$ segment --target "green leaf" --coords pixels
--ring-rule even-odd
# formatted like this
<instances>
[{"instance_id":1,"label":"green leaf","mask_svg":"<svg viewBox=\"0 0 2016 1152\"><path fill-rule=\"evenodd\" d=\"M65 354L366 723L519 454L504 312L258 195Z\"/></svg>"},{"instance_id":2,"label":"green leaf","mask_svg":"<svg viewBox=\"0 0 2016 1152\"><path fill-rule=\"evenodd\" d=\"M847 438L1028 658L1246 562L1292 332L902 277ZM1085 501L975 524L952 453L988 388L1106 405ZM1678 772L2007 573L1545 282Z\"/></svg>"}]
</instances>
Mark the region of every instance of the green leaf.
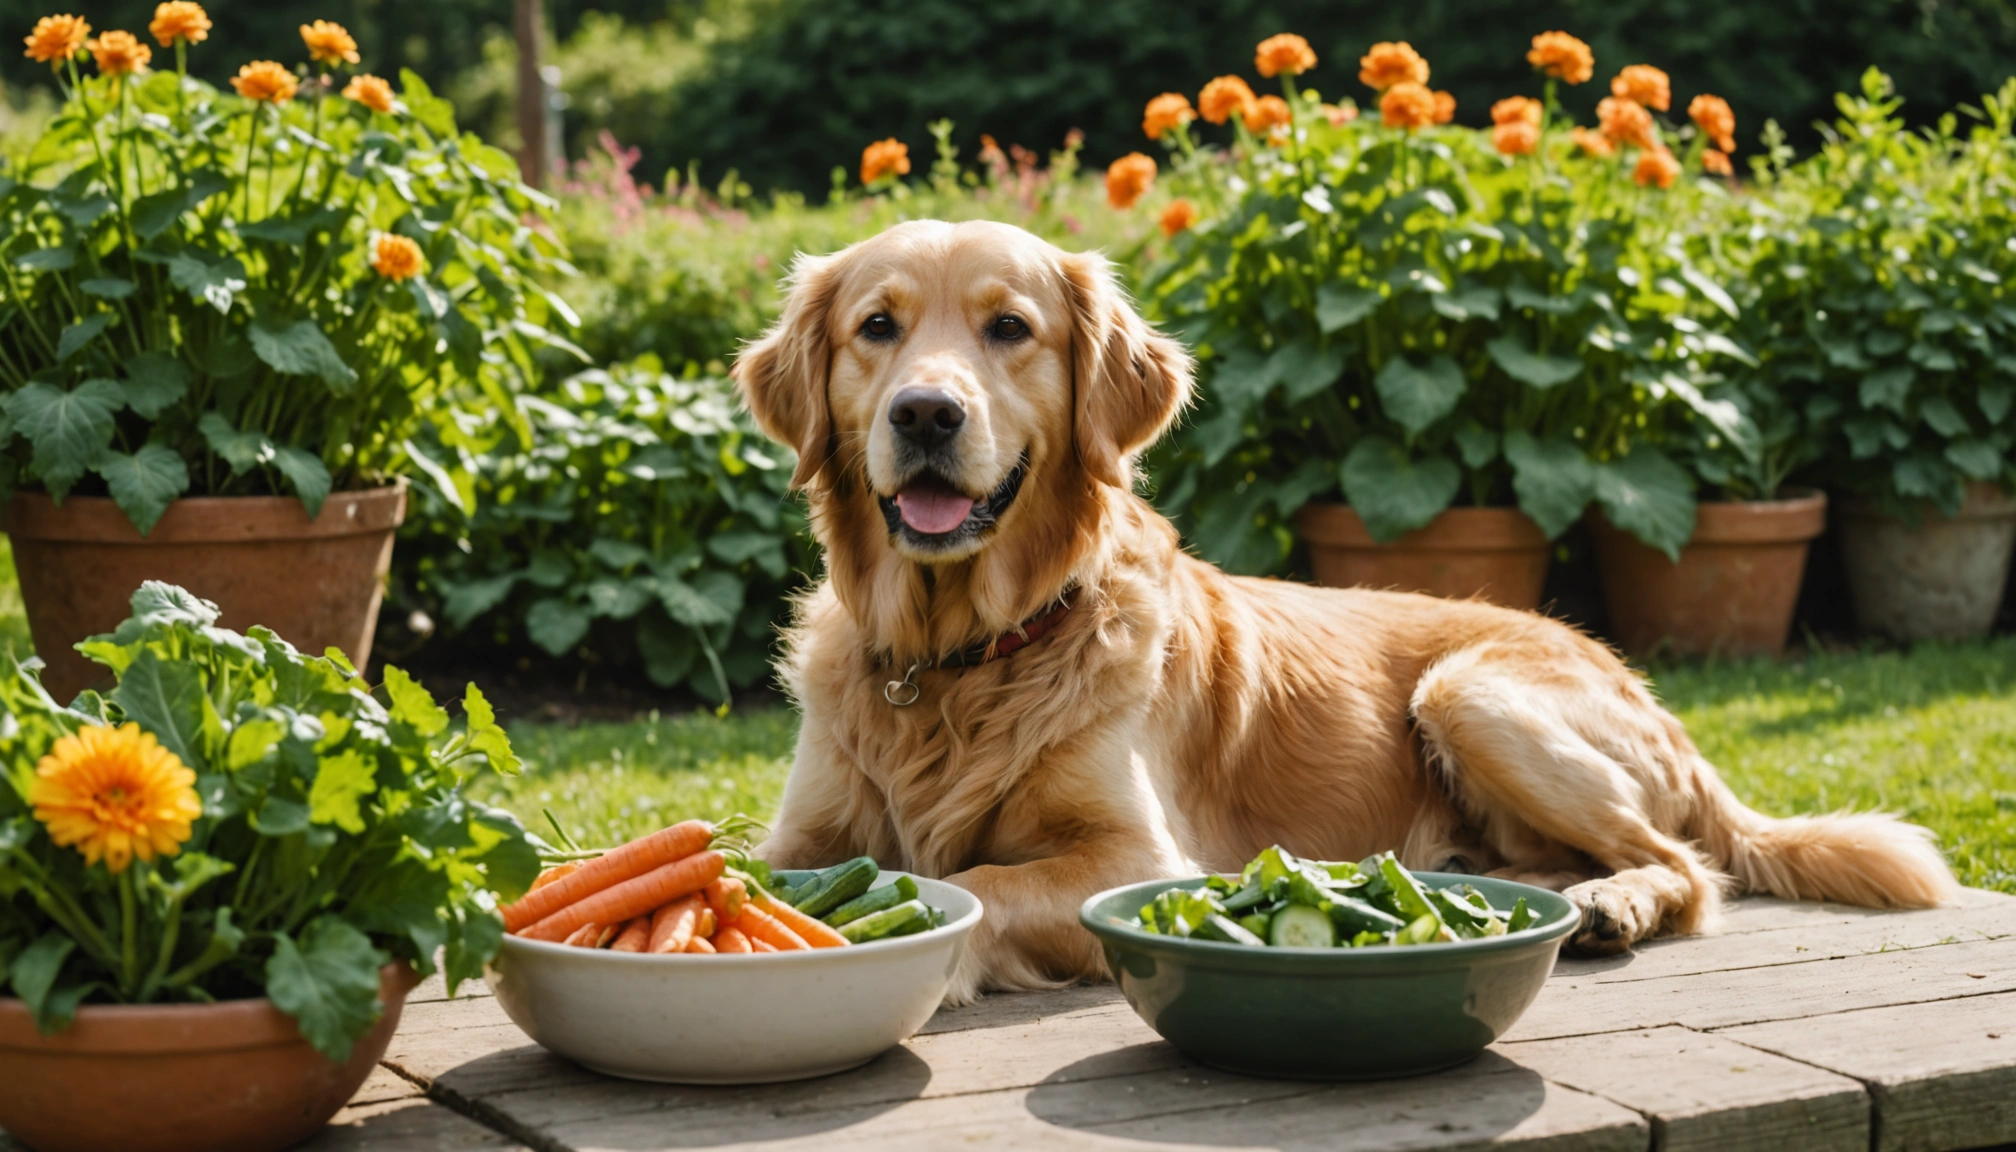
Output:
<instances>
[{"instance_id":1,"label":"green leaf","mask_svg":"<svg viewBox=\"0 0 2016 1152\"><path fill-rule=\"evenodd\" d=\"M127 716L195 771L203 771L206 763L200 754L205 692L202 677L195 665L180 661L162 660L151 648L142 650L120 678L110 697Z\"/></svg>"},{"instance_id":2,"label":"green leaf","mask_svg":"<svg viewBox=\"0 0 2016 1152\"><path fill-rule=\"evenodd\" d=\"M1659 450L1640 445L1622 459L1597 465L1595 495L1610 522L1678 562L1680 549L1691 537L1695 527L1696 503L1688 473Z\"/></svg>"},{"instance_id":3,"label":"green leaf","mask_svg":"<svg viewBox=\"0 0 2016 1152\"><path fill-rule=\"evenodd\" d=\"M347 217L342 211L328 208L321 208L295 216L274 216L251 222L241 222L234 225L235 231L242 237L296 247L305 244L313 233L331 230L343 223Z\"/></svg>"},{"instance_id":4,"label":"green leaf","mask_svg":"<svg viewBox=\"0 0 2016 1152\"><path fill-rule=\"evenodd\" d=\"M126 404L122 389L110 380L87 380L68 393L44 382L32 382L7 398L3 408L17 430L28 438L33 448L33 471L59 501L109 446L115 429L114 414Z\"/></svg>"},{"instance_id":5,"label":"green leaf","mask_svg":"<svg viewBox=\"0 0 2016 1152\"><path fill-rule=\"evenodd\" d=\"M232 731L227 744L225 768L235 772L257 763L269 756L287 732L287 726L278 720L269 718L256 718L239 723Z\"/></svg>"},{"instance_id":6,"label":"green leaf","mask_svg":"<svg viewBox=\"0 0 2016 1152\"><path fill-rule=\"evenodd\" d=\"M84 279L78 286L84 294L100 298L116 300L128 298L137 291L138 285L131 280L116 277Z\"/></svg>"},{"instance_id":7,"label":"green leaf","mask_svg":"<svg viewBox=\"0 0 2016 1152\"><path fill-rule=\"evenodd\" d=\"M528 636L543 649L556 656L567 654L585 635L593 618L588 610L557 597L549 597L537 601L527 613L525 622Z\"/></svg>"},{"instance_id":8,"label":"green leaf","mask_svg":"<svg viewBox=\"0 0 2016 1152\"><path fill-rule=\"evenodd\" d=\"M1738 318L1739 310L1732 297L1722 287L1706 274L1691 265L1684 265L1681 271L1681 277L1730 318Z\"/></svg>"},{"instance_id":9,"label":"green leaf","mask_svg":"<svg viewBox=\"0 0 2016 1152\"><path fill-rule=\"evenodd\" d=\"M1943 397L1932 397L1920 404L1920 414L1926 424L1941 436L1951 438L1966 434L1969 429L1966 419L1950 401Z\"/></svg>"},{"instance_id":10,"label":"green leaf","mask_svg":"<svg viewBox=\"0 0 2016 1152\"><path fill-rule=\"evenodd\" d=\"M333 484L331 476L319 457L302 449L289 446L281 446L274 450L273 464L289 481L311 520L318 516Z\"/></svg>"},{"instance_id":11,"label":"green leaf","mask_svg":"<svg viewBox=\"0 0 2016 1152\"><path fill-rule=\"evenodd\" d=\"M721 606L669 571L660 571L657 578L660 602L672 619L693 628L704 628L732 622L733 614L724 611Z\"/></svg>"},{"instance_id":12,"label":"green leaf","mask_svg":"<svg viewBox=\"0 0 2016 1152\"><path fill-rule=\"evenodd\" d=\"M384 685L391 704L390 713L394 720L405 723L423 738L431 738L445 729L450 721L449 715L423 686L399 668L389 665L384 668Z\"/></svg>"},{"instance_id":13,"label":"green leaf","mask_svg":"<svg viewBox=\"0 0 2016 1152\"><path fill-rule=\"evenodd\" d=\"M1453 434L1464 466L1474 470L1483 468L1497 458L1500 450L1500 439L1498 433L1472 421L1457 428Z\"/></svg>"},{"instance_id":14,"label":"green leaf","mask_svg":"<svg viewBox=\"0 0 2016 1152\"><path fill-rule=\"evenodd\" d=\"M132 644L161 630L181 628L201 630L215 624L220 614L216 604L195 596L179 586L149 579L129 597L129 616L113 633L114 640L121 644Z\"/></svg>"},{"instance_id":15,"label":"green leaf","mask_svg":"<svg viewBox=\"0 0 2016 1152\"><path fill-rule=\"evenodd\" d=\"M354 835L362 834L365 829L359 802L375 789L376 762L357 749L347 749L321 761L309 793L309 820L316 824L332 824Z\"/></svg>"},{"instance_id":16,"label":"green leaf","mask_svg":"<svg viewBox=\"0 0 2016 1152\"><path fill-rule=\"evenodd\" d=\"M494 769L503 775L517 775L522 769L522 761L512 750L506 732L496 721L494 711L478 687L472 681L467 687L464 703L469 744L472 749L484 755Z\"/></svg>"},{"instance_id":17,"label":"green leaf","mask_svg":"<svg viewBox=\"0 0 2016 1152\"><path fill-rule=\"evenodd\" d=\"M100 456L95 469L106 481L111 496L142 536L148 534L173 501L190 487L190 478L186 464L179 454L161 444L148 443L131 455L107 448Z\"/></svg>"},{"instance_id":18,"label":"green leaf","mask_svg":"<svg viewBox=\"0 0 2016 1152\"><path fill-rule=\"evenodd\" d=\"M1461 483L1460 469L1448 458L1438 455L1417 461L1410 459L1401 447L1382 437L1368 436L1355 445L1341 466L1340 477L1346 500L1364 521L1373 539L1387 542L1426 525L1450 505Z\"/></svg>"},{"instance_id":19,"label":"green leaf","mask_svg":"<svg viewBox=\"0 0 2016 1152\"><path fill-rule=\"evenodd\" d=\"M180 401L186 394L191 372L174 356L159 352L141 352L126 360L124 366L126 378L121 385L127 404L134 412L147 419L155 419L168 407Z\"/></svg>"},{"instance_id":20,"label":"green leaf","mask_svg":"<svg viewBox=\"0 0 2016 1152\"><path fill-rule=\"evenodd\" d=\"M237 293L241 292L247 287L247 273L243 264L235 257L218 258L214 262L204 257L208 255L192 249L175 255L168 261L171 283L198 299L205 301L221 313L228 313Z\"/></svg>"},{"instance_id":21,"label":"green leaf","mask_svg":"<svg viewBox=\"0 0 2016 1152\"><path fill-rule=\"evenodd\" d=\"M1278 362L1277 373L1287 399L1292 405L1331 388L1343 373L1346 361L1346 348L1341 345L1322 346L1313 340L1305 338L1290 343L1275 354L1274 359Z\"/></svg>"},{"instance_id":22,"label":"green leaf","mask_svg":"<svg viewBox=\"0 0 2016 1152\"><path fill-rule=\"evenodd\" d=\"M113 314L109 312L97 312L64 328L59 336L56 352L57 363L65 362L103 333L113 320Z\"/></svg>"},{"instance_id":23,"label":"green leaf","mask_svg":"<svg viewBox=\"0 0 2016 1152\"><path fill-rule=\"evenodd\" d=\"M504 601L517 581L518 573L508 573L503 575L466 583L446 585L443 610L451 627L459 630Z\"/></svg>"},{"instance_id":24,"label":"green leaf","mask_svg":"<svg viewBox=\"0 0 2016 1152\"><path fill-rule=\"evenodd\" d=\"M1900 415L1905 415L1905 404L1917 371L1907 364L1873 371L1862 379L1858 393L1860 404L1865 410L1884 406Z\"/></svg>"},{"instance_id":25,"label":"green leaf","mask_svg":"<svg viewBox=\"0 0 2016 1152\"><path fill-rule=\"evenodd\" d=\"M586 589L587 608L594 617L628 619L653 602L655 597L655 582L647 578L629 579L598 577L590 582Z\"/></svg>"},{"instance_id":26,"label":"green leaf","mask_svg":"<svg viewBox=\"0 0 2016 1152\"><path fill-rule=\"evenodd\" d=\"M275 326L264 321L255 322L250 329L250 339L257 356L276 371L286 374L318 376L338 395L346 395L357 380L357 375L341 358L320 327L314 321L305 319Z\"/></svg>"},{"instance_id":27,"label":"green leaf","mask_svg":"<svg viewBox=\"0 0 2016 1152\"><path fill-rule=\"evenodd\" d=\"M32 251L16 259L16 266L23 269L35 271L63 271L74 267L76 256L75 249L67 245L43 248Z\"/></svg>"},{"instance_id":28,"label":"green leaf","mask_svg":"<svg viewBox=\"0 0 2016 1152\"><path fill-rule=\"evenodd\" d=\"M361 931L336 915L324 915L309 923L297 942L283 933L274 935L274 952L266 966L266 993L277 1008L295 1019L301 1033L317 1051L340 1064L347 1061L355 1042L368 1032L383 1010L378 998L379 969L387 960Z\"/></svg>"},{"instance_id":29,"label":"green leaf","mask_svg":"<svg viewBox=\"0 0 2016 1152\"><path fill-rule=\"evenodd\" d=\"M1504 437L1504 452L1513 469L1513 487L1520 508L1533 518L1551 540L1567 530L1578 519L1594 495L1596 486L1595 470L1579 447L1571 441L1557 438L1537 439L1523 431L1510 431Z\"/></svg>"},{"instance_id":30,"label":"green leaf","mask_svg":"<svg viewBox=\"0 0 2016 1152\"><path fill-rule=\"evenodd\" d=\"M69 936L54 930L43 933L17 955L10 967L12 988L33 1015L39 1031L48 1034L69 1026L75 1008L74 999L66 1005L63 997L52 994L65 961L76 945Z\"/></svg>"},{"instance_id":31,"label":"green leaf","mask_svg":"<svg viewBox=\"0 0 2016 1152\"><path fill-rule=\"evenodd\" d=\"M1242 347L1233 349L1222 358L1213 360L1209 383L1210 392L1230 409L1243 412L1253 402L1263 397L1279 378L1280 362L1275 356L1264 356L1254 350Z\"/></svg>"},{"instance_id":32,"label":"green leaf","mask_svg":"<svg viewBox=\"0 0 2016 1152\"><path fill-rule=\"evenodd\" d=\"M204 413L198 422L198 427L213 450L230 465L233 475L241 474L258 465L272 462L276 453L275 448L263 433L253 429L238 431L221 413L210 411Z\"/></svg>"},{"instance_id":33,"label":"green leaf","mask_svg":"<svg viewBox=\"0 0 2016 1152\"><path fill-rule=\"evenodd\" d=\"M1945 459L1966 476L1978 480L1995 480L2001 478L2005 465L2003 453L1990 443L1976 439L1964 439L1948 444L1944 451Z\"/></svg>"},{"instance_id":34,"label":"green leaf","mask_svg":"<svg viewBox=\"0 0 2016 1152\"><path fill-rule=\"evenodd\" d=\"M1383 298L1377 288L1360 288L1332 282L1318 288L1316 300L1316 317L1321 331L1327 335L1360 322L1376 310Z\"/></svg>"},{"instance_id":35,"label":"green leaf","mask_svg":"<svg viewBox=\"0 0 2016 1152\"><path fill-rule=\"evenodd\" d=\"M464 907L461 923L451 926L443 960L444 977L451 992L460 981L481 978L488 962L500 948L504 933L502 919L497 913L474 907Z\"/></svg>"},{"instance_id":36,"label":"green leaf","mask_svg":"<svg viewBox=\"0 0 2016 1152\"><path fill-rule=\"evenodd\" d=\"M270 795L250 819L253 828L263 835L271 837L282 837L296 834L306 830L310 825L310 810L307 804Z\"/></svg>"},{"instance_id":37,"label":"green leaf","mask_svg":"<svg viewBox=\"0 0 2016 1152\"><path fill-rule=\"evenodd\" d=\"M1500 317L1500 296L1497 290L1489 286L1473 286L1435 295L1431 299L1432 308L1439 314L1457 321L1476 319L1495 321Z\"/></svg>"},{"instance_id":38,"label":"green leaf","mask_svg":"<svg viewBox=\"0 0 2016 1152\"><path fill-rule=\"evenodd\" d=\"M1508 331L1488 342L1486 348L1493 361L1512 378L1537 389L1547 390L1574 379L1583 371L1583 363L1579 357L1537 353L1531 350L1520 335Z\"/></svg>"},{"instance_id":39,"label":"green leaf","mask_svg":"<svg viewBox=\"0 0 2016 1152\"><path fill-rule=\"evenodd\" d=\"M206 199L230 186L230 181L218 172L206 169L196 172L188 185L143 196L134 202L129 212L129 219L135 231L143 241L153 239L174 225L182 215L198 206Z\"/></svg>"},{"instance_id":40,"label":"green leaf","mask_svg":"<svg viewBox=\"0 0 2016 1152\"><path fill-rule=\"evenodd\" d=\"M1977 395L1977 403L1983 413L1991 424L1999 424L2016 404L2016 387L2002 384L1990 384L1982 386Z\"/></svg>"},{"instance_id":41,"label":"green leaf","mask_svg":"<svg viewBox=\"0 0 2016 1152\"><path fill-rule=\"evenodd\" d=\"M1455 361L1446 354L1437 354L1424 365L1417 365L1407 357L1395 356L1383 366L1373 381L1384 411L1411 436L1417 434L1453 410L1465 390L1465 381Z\"/></svg>"},{"instance_id":42,"label":"green leaf","mask_svg":"<svg viewBox=\"0 0 2016 1152\"><path fill-rule=\"evenodd\" d=\"M1955 470L1942 458L1918 452L1899 457L1892 465L1892 482L1898 494L1906 498L1920 498L1932 500L1948 511L1956 510L1961 502L1962 486Z\"/></svg>"}]
</instances>

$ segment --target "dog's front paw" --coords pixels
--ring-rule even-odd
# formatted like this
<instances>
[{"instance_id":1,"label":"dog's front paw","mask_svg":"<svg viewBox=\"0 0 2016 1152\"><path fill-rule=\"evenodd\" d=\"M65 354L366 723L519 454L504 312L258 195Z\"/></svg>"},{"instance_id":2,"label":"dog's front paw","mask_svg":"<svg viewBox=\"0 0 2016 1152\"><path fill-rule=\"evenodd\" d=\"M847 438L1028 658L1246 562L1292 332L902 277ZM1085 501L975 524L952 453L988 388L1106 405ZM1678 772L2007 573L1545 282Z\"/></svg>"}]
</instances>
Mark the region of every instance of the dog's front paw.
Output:
<instances>
[{"instance_id":1,"label":"dog's front paw","mask_svg":"<svg viewBox=\"0 0 2016 1152\"><path fill-rule=\"evenodd\" d=\"M1571 952L1588 956L1610 955L1628 951L1634 943L1652 934L1656 927L1656 911L1644 893L1612 879L1606 878L1583 882L1567 888L1562 892L1581 911L1580 925L1566 945Z\"/></svg>"},{"instance_id":2,"label":"dog's front paw","mask_svg":"<svg viewBox=\"0 0 2016 1152\"><path fill-rule=\"evenodd\" d=\"M962 1007L976 1001L981 995L985 975L984 968L976 956L976 950L969 945L963 954L949 983L942 1002L943 1007L953 1008Z\"/></svg>"}]
</instances>

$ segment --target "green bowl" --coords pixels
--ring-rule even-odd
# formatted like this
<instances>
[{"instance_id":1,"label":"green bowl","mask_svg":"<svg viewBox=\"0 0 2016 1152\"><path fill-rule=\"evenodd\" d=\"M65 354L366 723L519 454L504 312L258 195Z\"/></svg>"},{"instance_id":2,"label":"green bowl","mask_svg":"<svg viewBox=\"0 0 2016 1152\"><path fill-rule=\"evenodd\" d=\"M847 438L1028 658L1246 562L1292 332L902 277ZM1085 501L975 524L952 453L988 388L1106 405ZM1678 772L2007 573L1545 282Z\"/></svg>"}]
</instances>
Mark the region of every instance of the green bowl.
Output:
<instances>
[{"instance_id":1,"label":"green bowl","mask_svg":"<svg viewBox=\"0 0 2016 1152\"><path fill-rule=\"evenodd\" d=\"M1326 1080L1380 1079L1425 1073L1464 1062L1478 1054L1516 1021L1546 983L1562 943L1580 921L1572 902L1555 892L1493 878L1422 872L1415 875L1431 886L1472 883L1499 909L1523 897L1538 918L1534 925L1506 936L1417 946L1350 949L1255 947L1165 936L1141 930L1134 918L1159 892L1201 886L1205 877L1145 882L1101 892L1081 906L1080 921L1102 941L1108 966L1127 1000L1144 1021L1189 1057L1217 1068L1257 1076Z\"/></svg>"}]
</instances>

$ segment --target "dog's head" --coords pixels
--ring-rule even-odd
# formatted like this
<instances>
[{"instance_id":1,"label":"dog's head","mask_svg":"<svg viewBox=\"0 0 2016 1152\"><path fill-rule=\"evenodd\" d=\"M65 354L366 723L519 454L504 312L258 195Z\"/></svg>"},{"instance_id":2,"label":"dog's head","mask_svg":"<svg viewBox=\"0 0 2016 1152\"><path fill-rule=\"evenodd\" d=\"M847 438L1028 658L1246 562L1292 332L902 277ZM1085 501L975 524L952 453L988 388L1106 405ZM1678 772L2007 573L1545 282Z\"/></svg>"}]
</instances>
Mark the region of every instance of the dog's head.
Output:
<instances>
[{"instance_id":1,"label":"dog's head","mask_svg":"<svg viewBox=\"0 0 2016 1152\"><path fill-rule=\"evenodd\" d=\"M811 488L829 551L863 547L914 565L953 566L998 550L1038 546L1103 486L1130 487L1136 455L1163 431L1189 396L1192 362L1178 344L1149 330L1120 291L1103 256L1067 253L1019 229L996 223L906 222L833 256L799 258L782 319L739 358L734 374L758 423L799 455L793 485Z\"/></svg>"}]
</instances>

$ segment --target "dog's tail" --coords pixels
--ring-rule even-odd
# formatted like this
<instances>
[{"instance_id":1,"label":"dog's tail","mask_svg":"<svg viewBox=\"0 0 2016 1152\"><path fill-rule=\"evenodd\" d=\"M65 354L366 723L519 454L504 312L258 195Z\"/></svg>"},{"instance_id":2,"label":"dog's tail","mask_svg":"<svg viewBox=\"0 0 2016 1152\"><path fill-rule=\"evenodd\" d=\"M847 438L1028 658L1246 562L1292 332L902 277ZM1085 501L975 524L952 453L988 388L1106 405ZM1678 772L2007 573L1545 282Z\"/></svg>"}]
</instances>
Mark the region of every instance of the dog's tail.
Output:
<instances>
[{"instance_id":1,"label":"dog's tail","mask_svg":"<svg viewBox=\"0 0 2016 1152\"><path fill-rule=\"evenodd\" d=\"M1885 812L1843 813L1775 819L1756 812L1739 801L1711 769L1695 773L1702 798L1697 827L1698 840L1715 863L1751 890L1766 892L1788 899L1827 900L1880 908L1925 908L1953 902L1960 888L1928 829L1907 823Z\"/></svg>"}]
</instances>

